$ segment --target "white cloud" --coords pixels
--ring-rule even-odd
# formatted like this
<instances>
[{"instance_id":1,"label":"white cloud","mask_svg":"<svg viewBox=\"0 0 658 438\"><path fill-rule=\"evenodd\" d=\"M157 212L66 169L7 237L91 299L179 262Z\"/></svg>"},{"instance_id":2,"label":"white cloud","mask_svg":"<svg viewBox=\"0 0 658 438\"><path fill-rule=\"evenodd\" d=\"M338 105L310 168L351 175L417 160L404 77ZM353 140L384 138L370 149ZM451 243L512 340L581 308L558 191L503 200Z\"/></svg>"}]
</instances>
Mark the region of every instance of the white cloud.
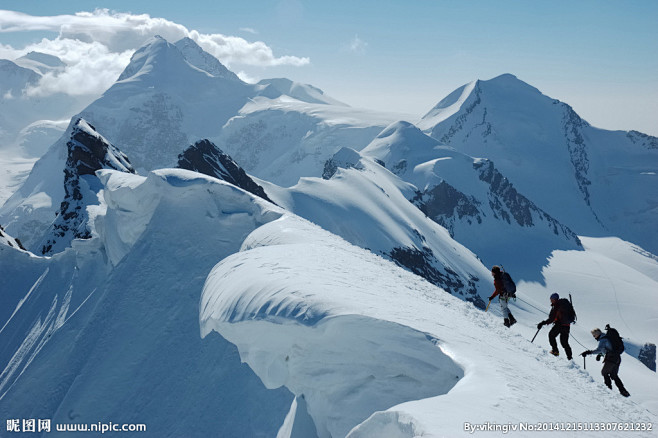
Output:
<instances>
[{"instance_id":1,"label":"white cloud","mask_svg":"<svg viewBox=\"0 0 658 438\"><path fill-rule=\"evenodd\" d=\"M229 67L240 65L265 67L286 65L303 66L310 62L309 58L293 56L275 56L271 48L262 41L251 42L240 37L217 34L203 34L166 19L151 17L147 14L135 15L127 13L112 12L107 9L98 9L92 12L80 12L73 15L35 16L12 11L0 10L0 33L28 31L51 31L60 34L54 39L47 39L20 49L0 44L0 57L14 59L30 51L37 51L57 56L68 65L63 73L45 75L37 87L27 91L34 96L63 92L74 94L100 94L114 82L128 63L132 52L143 45L156 34L172 42L188 36Z\"/></svg>"},{"instance_id":2,"label":"white cloud","mask_svg":"<svg viewBox=\"0 0 658 438\"><path fill-rule=\"evenodd\" d=\"M258 30L257 32L255 29L247 27L243 27L239 29L241 31L253 34L258 34Z\"/></svg>"},{"instance_id":3,"label":"white cloud","mask_svg":"<svg viewBox=\"0 0 658 438\"><path fill-rule=\"evenodd\" d=\"M359 53L361 54L365 53L368 43L362 40L357 36L359 35L355 35L355 36L349 44L348 46L348 50L355 53Z\"/></svg>"}]
</instances>

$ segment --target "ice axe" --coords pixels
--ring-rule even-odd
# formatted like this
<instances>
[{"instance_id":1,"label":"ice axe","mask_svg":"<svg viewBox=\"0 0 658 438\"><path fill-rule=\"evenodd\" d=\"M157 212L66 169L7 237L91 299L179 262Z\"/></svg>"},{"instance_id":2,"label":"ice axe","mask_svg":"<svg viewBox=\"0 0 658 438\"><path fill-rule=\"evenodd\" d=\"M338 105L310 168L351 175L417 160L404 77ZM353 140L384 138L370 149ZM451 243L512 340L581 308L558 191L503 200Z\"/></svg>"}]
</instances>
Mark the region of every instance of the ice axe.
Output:
<instances>
[{"instance_id":1,"label":"ice axe","mask_svg":"<svg viewBox=\"0 0 658 438\"><path fill-rule=\"evenodd\" d=\"M533 337L531 341L531 343L533 343L537 335L541 329L541 327L539 327L537 331Z\"/></svg>"},{"instance_id":2,"label":"ice axe","mask_svg":"<svg viewBox=\"0 0 658 438\"><path fill-rule=\"evenodd\" d=\"M485 310L485 314L487 312L489 307L491 303L491 300L489 300L488 304Z\"/></svg>"}]
</instances>

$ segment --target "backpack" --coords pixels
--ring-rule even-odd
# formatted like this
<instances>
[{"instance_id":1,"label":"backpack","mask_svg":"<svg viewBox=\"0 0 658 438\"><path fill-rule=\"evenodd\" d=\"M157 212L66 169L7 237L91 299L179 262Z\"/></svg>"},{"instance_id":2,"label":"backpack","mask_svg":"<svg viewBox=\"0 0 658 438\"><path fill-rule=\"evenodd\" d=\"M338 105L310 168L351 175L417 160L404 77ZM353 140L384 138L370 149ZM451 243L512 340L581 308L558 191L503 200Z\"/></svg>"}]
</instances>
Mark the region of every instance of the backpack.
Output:
<instances>
[{"instance_id":1,"label":"backpack","mask_svg":"<svg viewBox=\"0 0 658 438\"><path fill-rule=\"evenodd\" d=\"M619 355L625 351L625 347L622 338L617 330L608 326L606 327L607 331L606 336L610 342L613 350L612 353Z\"/></svg>"},{"instance_id":2,"label":"backpack","mask_svg":"<svg viewBox=\"0 0 658 438\"><path fill-rule=\"evenodd\" d=\"M569 300L565 298L561 298L558 302L560 311L560 314L562 322L572 324L576 322L577 316L572 304Z\"/></svg>"},{"instance_id":3,"label":"backpack","mask_svg":"<svg viewBox=\"0 0 658 438\"><path fill-rule=\"evenodd\" d=\"M501 275L501 277L505 291L509 296L515 297L516 287L516 286L509 273L503 271Z\"/></svg>"}]
</instances>

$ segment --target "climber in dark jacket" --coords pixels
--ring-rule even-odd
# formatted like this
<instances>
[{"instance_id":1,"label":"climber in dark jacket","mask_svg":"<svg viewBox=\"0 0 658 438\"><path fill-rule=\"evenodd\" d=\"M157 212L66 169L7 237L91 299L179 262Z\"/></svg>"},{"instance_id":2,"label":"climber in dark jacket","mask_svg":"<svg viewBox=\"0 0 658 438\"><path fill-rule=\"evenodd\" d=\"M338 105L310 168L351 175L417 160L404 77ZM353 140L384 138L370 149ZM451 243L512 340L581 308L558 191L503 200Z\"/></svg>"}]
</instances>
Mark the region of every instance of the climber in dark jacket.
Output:
<instances>
[{"instance_id":1,"label":"climber in dark jacket","mask_svg":"<svg viewBox=\"0 0 658 438\"><path fill-rule=\"evenodd\" d=\"M566 354L568 360L572 360L572 350L568 342L570 333L570 321L566 318L563 306L557 293L553 293L550 297L551 305L552 307L548 319L539 323L537 326L538 330L544 325L552 323L554 324L548 335L550 346L551 344L552 349L550 353L555 356L559 356L559 353L556 340L557 336L560 335L560 342Z\"/></svg>"},{"instance_id":2,"label":"climber in dark jacket","mask_svg":"<svg viewBox=\"0 0 658 438\"><path fill-rule=\"evenodd\" d=\"M504 326L509 327L517 322L516 320L509 310L508 304L510 297L509 293L505 290L501 270L499 266L493 266L491 271L494 279L495 292L489 298L490 303L496 296L499 296L499 300L504 320Z\"/></svg>"}]
</instances>

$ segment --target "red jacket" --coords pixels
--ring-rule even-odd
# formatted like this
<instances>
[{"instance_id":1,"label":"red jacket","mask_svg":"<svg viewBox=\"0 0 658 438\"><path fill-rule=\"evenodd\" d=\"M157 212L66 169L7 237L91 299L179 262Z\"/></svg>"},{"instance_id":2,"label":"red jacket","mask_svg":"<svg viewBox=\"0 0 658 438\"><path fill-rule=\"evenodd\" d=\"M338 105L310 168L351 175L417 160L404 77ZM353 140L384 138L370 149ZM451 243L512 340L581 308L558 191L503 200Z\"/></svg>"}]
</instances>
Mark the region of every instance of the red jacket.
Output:
<instances>
[{"instance_id":1,"label":"red jacket","mask_svg":"<svg viewBox=\"0 0 658 438\"><path fill-rule=\"evenodd\" d=\"M494 278L494 284L495 290L491 298L492 299L499 295L503 296L502 295L506 292L505 291L501 275L495 275Z\"/></svg>"}]
</instances>

